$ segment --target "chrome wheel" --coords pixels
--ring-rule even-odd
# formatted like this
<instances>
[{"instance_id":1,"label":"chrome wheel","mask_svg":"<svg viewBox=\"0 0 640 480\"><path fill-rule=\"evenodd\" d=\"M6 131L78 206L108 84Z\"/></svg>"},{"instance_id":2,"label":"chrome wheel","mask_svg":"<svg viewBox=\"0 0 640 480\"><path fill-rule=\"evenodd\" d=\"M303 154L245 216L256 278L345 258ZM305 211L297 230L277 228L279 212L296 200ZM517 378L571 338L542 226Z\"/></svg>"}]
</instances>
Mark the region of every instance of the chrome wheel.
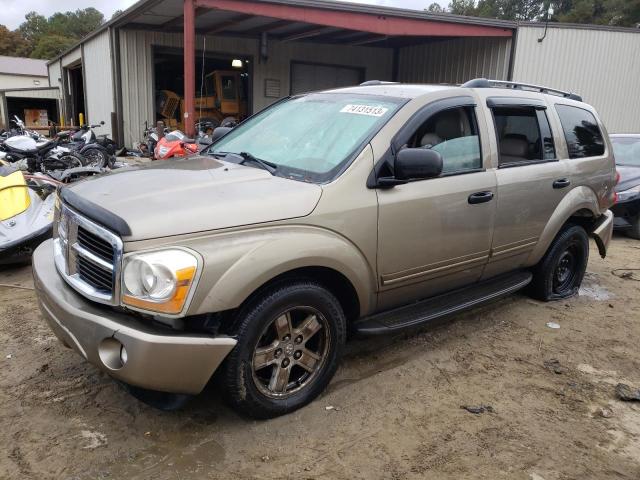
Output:
<instances>
[{"instance_id":1,"label":"chrome wheel","mask_svg":"<svg viewBox=\"0 0 640 480\"><path fill-rule=\"evenodd\" d=\"M324 365L330 345L330 336L327 321L319 311L311 307L295 307L281 313L268 324L255 346L252 361L252 371L254 383L263 395L273 398L282 398L290 396L312 383Z\"/></svg>"}]
</instances>

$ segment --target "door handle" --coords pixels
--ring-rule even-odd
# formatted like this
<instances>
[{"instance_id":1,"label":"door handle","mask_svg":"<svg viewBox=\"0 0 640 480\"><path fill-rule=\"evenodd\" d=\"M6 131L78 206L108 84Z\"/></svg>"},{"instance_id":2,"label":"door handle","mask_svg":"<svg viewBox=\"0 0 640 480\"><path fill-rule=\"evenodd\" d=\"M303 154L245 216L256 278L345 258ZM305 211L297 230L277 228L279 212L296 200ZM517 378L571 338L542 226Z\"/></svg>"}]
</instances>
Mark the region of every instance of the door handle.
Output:
<instances>
[{"instance_id":1,"label":"door handle","mask_svg":"<svg viewBox=\"0 0 640 480\"><path fill-rule=\"evenodd\" d=\"M488 202L493 199L494 195L492 191L481 191L483 192L478 192L471 194L468 198L468 204L478 204Z\"/></svg>"},{"instance_id":2,"label":"door handle","mask_svg":"<svg viewBox=\"0 0 640 480\"><path fill-rule=\"evenodd\" d=\"M558 179L553 182L553 188L556 189L561 189L566 187L570 185L571 182L566 178L561 178L563 179Z\"/></svg>"}]
</instances>

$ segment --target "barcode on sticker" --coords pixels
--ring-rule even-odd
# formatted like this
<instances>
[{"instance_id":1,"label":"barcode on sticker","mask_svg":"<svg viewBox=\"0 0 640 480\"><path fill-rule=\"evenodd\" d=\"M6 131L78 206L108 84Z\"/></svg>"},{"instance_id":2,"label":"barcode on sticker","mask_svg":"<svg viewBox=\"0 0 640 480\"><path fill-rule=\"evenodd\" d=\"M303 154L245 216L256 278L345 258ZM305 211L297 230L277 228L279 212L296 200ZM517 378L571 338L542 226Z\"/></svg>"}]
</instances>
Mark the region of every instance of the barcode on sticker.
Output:
<instances>
[{"instance_id":1,"label":"barcode on sticker","mask_svg":"<svg viewBox=\"0 0 640 480\"><path fill-rule=\"evenodd\" d=\"M379 117L383 116L389 109L384 107L379 106L361 105L348 104L339 111L342 113L347 113Z\"/></svg>"}]
</instances>

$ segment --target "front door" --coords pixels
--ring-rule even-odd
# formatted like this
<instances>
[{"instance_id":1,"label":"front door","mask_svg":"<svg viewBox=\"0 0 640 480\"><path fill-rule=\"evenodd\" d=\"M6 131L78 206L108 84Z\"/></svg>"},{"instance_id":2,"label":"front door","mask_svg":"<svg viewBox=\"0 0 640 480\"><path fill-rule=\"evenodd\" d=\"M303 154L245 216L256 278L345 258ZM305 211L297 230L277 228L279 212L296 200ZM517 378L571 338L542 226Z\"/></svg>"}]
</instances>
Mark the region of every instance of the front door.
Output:
<instances>
[{"instance_id":1,"label":"front door","mask_svg":"<svg viewBox=\"0 0 640 480\"><path fill-rule=\"evenodd\" d=\"M424 298L477 281L489 257L494 222L496 187L495 171L484 169L475 102L471 97L463 97L455 103L447 100L430 104L410 120L394 139L392 152L404 148L429 148L439 152L443 158L443 172L440 177L411 182L388 189L378 190L379 212L379 245L378 266L380 291L378 309L395 307L415 298Z\"/></svg>"}]
</instances>

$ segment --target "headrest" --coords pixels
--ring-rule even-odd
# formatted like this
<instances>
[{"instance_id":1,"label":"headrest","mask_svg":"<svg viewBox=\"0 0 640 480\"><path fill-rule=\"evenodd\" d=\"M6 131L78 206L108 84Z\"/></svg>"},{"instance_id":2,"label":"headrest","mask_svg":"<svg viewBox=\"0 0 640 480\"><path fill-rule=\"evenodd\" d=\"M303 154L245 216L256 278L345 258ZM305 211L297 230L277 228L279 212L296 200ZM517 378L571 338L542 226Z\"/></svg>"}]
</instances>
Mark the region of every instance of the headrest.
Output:
<instances>
[{"instance_id":1,"label":"headrest","mask_svg":"<svg viewBox=\"0 0 640 480\"><path fill-rule=\"evenodd\" d=\"M451 111L447 111L440 115L435 125L435 133L444 140L448 140L462 136L462 131L459 114L457 110L453 110Z\"/></svg>"},{"instance_id":2,"label":"headrest","mask_svg":"<svg viewBox=\"0 0 640 480\"><path fill-rule=\"evenodd\" d=\"M442 140L437 134L433 133L427 133L421 138L420 145L422 147L431 147L436 145L442 142Z\"/></svg>"},{"instance_id":3,"label":"headrest","mask_svg":"<svg viewBox=\"0 0 640 480\"><path fill-rule=\"evenodd\" d=\"M500 154L502 155L527 158L526 157L528 149L528 144L526 141L519 138L504 138L500 143Z\"/></svg>"}]
</instances>

